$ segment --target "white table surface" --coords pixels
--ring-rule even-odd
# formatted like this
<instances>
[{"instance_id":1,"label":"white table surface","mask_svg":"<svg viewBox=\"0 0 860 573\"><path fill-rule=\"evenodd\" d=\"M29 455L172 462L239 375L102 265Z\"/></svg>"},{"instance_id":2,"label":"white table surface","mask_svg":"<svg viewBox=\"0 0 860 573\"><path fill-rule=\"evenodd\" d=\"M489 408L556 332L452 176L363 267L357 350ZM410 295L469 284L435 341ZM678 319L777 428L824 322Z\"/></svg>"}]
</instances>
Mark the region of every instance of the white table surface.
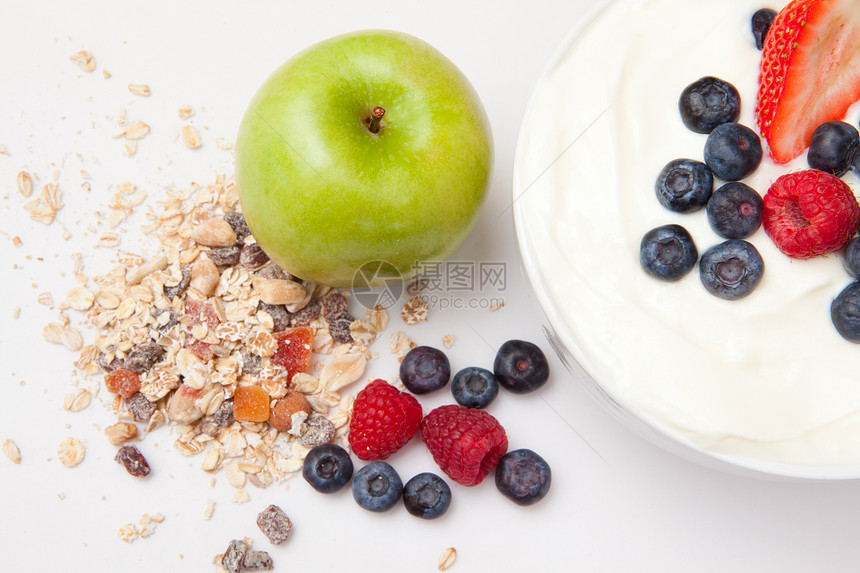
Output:
<instances>
[{"instance_id":1,"label":"white table surface","mask_svg":"<svg viewBox=\"0 0 860 573\"><path fill-rule=\"evenodd\" d=\"M113 421L105 391L82 413L64 412L62 398L72 390L74 353L42 340L42 327L58 318L57 304L74 284L70 254L81 251L90 277L110 269L119 250L148 254L145 241L135 231L143 219L130 221L119 249L93 248L101 231L93 212L105 208L116 184L129 180L148 192L151 205L166 184L206 183L231 170L231 153L217 148L216 137L232 142L245 104L270 71L301 48L338 33L374 27L407 31L436 46L466 72L483 100L494 130L496 158L491 190L475 231L453 260L506 262L507 279L502 310L436 311L427 324L404 327L397 316L374 348L380 355L367 374L388 377L396 372L396 361L387 349L387 334L400 328L418 343L440 346L443 333L458 337L449 352L453 367L490 366L496 347L509 338L533 339L550 352L519 270L511 211L511 174L516 138L529 95L550 55L593 3L584 0L516 2L305 2L151 1L143 3L0 0L0 47L4 71L0 84L0 142L9 154L0 155L0 256L3 271L0 304L0 440L13 439L22 451L19 466L0 456L0 551L4 571L215 571L211 561L234 538L251 537L255 548L270 551L277 571L436 571L438 555L449 546L458 550L454 571L856 571L860 565L860 489L855 482L791 483L738 477L703 468L665 452L631 433L584 393L578 381L551 353L552 380L535 395L502 394L490 409L507 429L512 448L529 447L541 453L553 467L552 491L539 505L521 509L500 496L490 480L475 488L455 487L452 508L442 519L424 522L399 509L377 516L358 508L347 489L329 496L316 493L300 478L263 490L247 487L251 502L232 504L233 489L220 473L213 488L197 457L185 458L171 447L176 434L164 427L142 443L155 470L147 480L133 480L112 460L114 451L102 430ZM14 177L23 168L49 182L57 171L65 205L50 227L29 220ZM272 546L254 525L255 515L271 502L282 506L294 522L294 535L283 546ZM152 126L133 159L123 156L116 121L121 109ZM404 477L437 468L417 438L390 460ZM153 536L126 544L116 533L121 526L159 511L165 517ZM200 129L204 147L191 152L180 142L177 109L186 103L198 112L188 121ZM58 442L73 435L88 447L84 463L69 470L56 459ZM82 48L95 54L96 72L83 74L68 58ZM131 82L151 85L152 97L142 99L126 90ZM422 398L425 410L452 400L443 392ZM81 168L93 175L91 192L81 190ZM202 519L207 499L217 502L211 521ZM53 295L54 309L36 302L44 291Z\"/></svg>"}]
</instances>

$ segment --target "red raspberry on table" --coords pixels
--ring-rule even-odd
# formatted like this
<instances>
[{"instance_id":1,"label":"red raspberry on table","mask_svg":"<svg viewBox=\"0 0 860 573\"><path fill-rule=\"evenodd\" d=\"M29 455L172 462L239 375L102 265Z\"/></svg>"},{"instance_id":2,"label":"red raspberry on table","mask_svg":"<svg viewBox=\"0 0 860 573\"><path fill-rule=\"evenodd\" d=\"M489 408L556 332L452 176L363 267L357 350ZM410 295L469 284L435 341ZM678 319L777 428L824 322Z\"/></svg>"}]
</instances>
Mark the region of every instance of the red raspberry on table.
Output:
<instances>
[{"instance_id":1,"label":"red raspberry on table","mask_svg":"<svg viewBox=\"0 0 860 573\"><path fill-rule=\"evenodd\" d=\"M351 447L356 456L363 460L380 460L385 459L405 445L418 431L423 412L419 403L412 395L398 390L384 380L378 379L370 383L358 393L354 403L348 438Z\"/></svg>"},{"instance_id":2,"label":"red raspberry on table","mask_svg":"<svg viewBox=\"0 0 860 573\"><path fill-rule=\"evenodd\" d=\"M850 187L839 178L821 171L809 169L783 175L774 182L763 198L763 226L766 233L783 253L791 257L805 259L836 251L844 246L857 232L860 219L860 206Z\"/></svg>"},{"instance_id":3,"label":"red raspberry on table","mask_svg":"<svg viewBox=\"0 0 860 573\"><path fill-rule=\"evenodd\" d=\"M489 472L493 471L507 450L508 442L505 431L496 419L484 410L467 408L459 405L444 405L433 410L421 421L421 436L436 462L449 477L461 485L470 486L478 485Z\"/></svg>"}]
</instances>

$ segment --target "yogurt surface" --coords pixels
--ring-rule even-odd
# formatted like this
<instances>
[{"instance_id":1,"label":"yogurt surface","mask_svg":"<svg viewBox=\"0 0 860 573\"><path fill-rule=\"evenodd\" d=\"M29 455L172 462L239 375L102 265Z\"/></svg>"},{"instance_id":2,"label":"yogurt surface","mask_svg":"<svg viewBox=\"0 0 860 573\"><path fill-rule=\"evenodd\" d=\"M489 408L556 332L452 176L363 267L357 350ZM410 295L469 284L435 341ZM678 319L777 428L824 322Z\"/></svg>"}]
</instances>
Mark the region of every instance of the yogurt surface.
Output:
<instances>
[{"instance_id":1,"label":"yogurt surface","mask_svg":"<svg viewBox=\"0 0 860 573\"><path fill-rule=\"evenodd\" d=\"M645 231L662 224L677 223L689 229L700 253L723 240L710 229L704 210L678 215L659 205L653 185L665 163L683 157L701 160L706 136L686 130L678 112L678 99L685 86L704 76L717 76L737 86L743 100L740 122L755 129L754 113L760 57L750 30L750 17L762 5L756 0L616 0L564 46L536 89L521 130L514 181L514 208L526 267L557 335L587 372L617 402L669 435L695 448L739 464L775 473L821 477L860 477L860 345L844 340L830 322L830 302L852 280L843 267L839 253L810 260L793 260L781 253L760 228L750 239L765 260L765 274L757 289L743 300L725 301L708 294L699 280L698 267L676 284L649 277L639 266L639 243ZM771 183L785 172L807 168L805 154L786 167L775 165L766 155L758 171L743 181L764 195ZM842 178L857 194L860 182L851 172ZM854 105L845 120L857 126L860 105Z\"/></svg>"}]
</instances>

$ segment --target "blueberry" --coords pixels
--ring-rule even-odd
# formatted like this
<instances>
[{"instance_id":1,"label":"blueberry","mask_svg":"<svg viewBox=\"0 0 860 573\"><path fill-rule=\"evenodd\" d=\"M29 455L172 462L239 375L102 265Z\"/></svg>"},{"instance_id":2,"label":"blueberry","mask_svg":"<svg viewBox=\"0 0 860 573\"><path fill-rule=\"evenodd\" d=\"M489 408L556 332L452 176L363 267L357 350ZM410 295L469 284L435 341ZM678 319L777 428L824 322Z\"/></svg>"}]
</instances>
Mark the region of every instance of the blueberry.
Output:
<instances>
[{"instance_id":1,"label":"blueberry","mask_svg":"<svg viewBox=\"0 0 860 573\"><path fill-rule=\"evenodd\" d=\"M700 209L706 205L713 191L713 175L708 166L701 162L689 159L675 159L667 164L660 173L655 184L655 193L660 204L672 211L680 213L688 213Z\"/></svg>"},{"instance_id":2,"label":"blueberry","mask_svg":"<svg viewBox=\"0 0 860 573\"><path fill-rule=\"evenodd\" d=\"M704 151L704 160L715 176L725 181L737 181L753 173L762 161L763 151L759 136L750 128L735 122L720 124L710 133L706 141Z\"/></svg>"},{"instance_id":3,"label":"blueberry","mask_svg":"<svg viewBox=\"0 0 860 573\"><path fill-rule=\"evenodd\" d=\"M743 239L752 235L761 226L763 211L763 199L754 189L741 182L729 182L715 191L706 208L707 218L713 230L723 238L734 239Z\"/></svg>"},{"instance_id":4,"label":"blueberry","mask_svg":"<svg viewBox=\"0 0 860 573\"><path fill-rule=\"evenodd\" d=\"M394 506L401 498L403 490L402 480L394 468L389 464L383 461L375 461L364 466L355 473L352 484L352 490L353 496L358 505L367 510L377 512L383 512Z\"/></svg>"},{"instance_id":5,"label":"blueberry","mask_svg":"<svg viewBox=\"0 0 860 573\"><path fill-rule=\"evenodd\" d=\"M533 343L521 340L509 340L500 347L494 359L494 376L501 386L514 393L521 394L532 392L545 384L549 376L549 367L546 357L541 349Z\"/></svg>"},{"instance_id":6,"label":"blueberry","mask_svg":"<svg viewBox=\"0 0 860 573\"><path fill-rule=\"evenodd\" d=\"M547 462L535 452L529 449L519 449L505 453L495 470L495 485L501 493L519 505L531 505L541 500L549 491L551 483L551 469Z\"/></svg>"},{"instance_id":7,"label":"blueberry","mask_svg":"<svg viewBox=\"0 0 860 573\"><path fill-rule=\"evenodd\" d=\"M408 390L415 394L424 394L444 387L450 381L451 371L449 361L443 352L435 348L427 346L417 346L407 353L400 365L399 373L402 381Z\"/></svg>"},{"instance_id":8,"label":"blueberry","mask_svg":"<svg viewBox=\"0 0 860 573\"><path fill-rule=\"evenodd\" d=\"M648 231L643 237L640 244L640 264L645 271L655 278L667 281L676 281L686 275L695 265L698 258L698 251L689 232L682 226L675 224L667 224Z\"/></svg>"},{"instance_id":9,"label":"blueberry","mask_svg":"<svg viewBox=\"0 0 860 573\"><path fill-rule=\"evenodd\" d=\"M853 278L860 278L860 237L855 237L848 242L843 251L843 263L846 270Z\"/></svg>"},{"instance_id":10,"label":"blueberry","mask_svg":"<svg viewBox=\"0 0 860 573\"><path fill-rule=\"evenodd\" d=\"M335 444L327 444L314 447L308 453L303 463L302 474L304 478L313 488L322 493L331 493L341 490L353 476L353 462L345 449Z\"/></svg>"},{"instance_id":11,"label":"blueberry","mask_svg":"<svg viewBox=\"0 0 860 573\"><path fill-rule=\"evenodd\" d=\"M777 14L776 10L763 8L754 13L751 20L751 27L757 49L762 50L766 36Z\"/></svg>"},{"instance_id":12,"label":"blueberry","mask_svg":"<svg viewBox=\"0 0 860 573\"><path fill-rule=\"evenodd\" d=\"M448 510L452 497L450 488L446 482L439 476L429 472L424 472L413 477L406 483L403 489L403 502L408 512L413 515L425 519L432 519L440 517Z\"/></svg>"},{"instance_id":13,"label":"blueberry","mask_svg":"<svg viewBox=\"0 0 860 573\"><path fill-rule=\"evenodd\" d=\"M812 168L827 172L839 177L849 170L860 143L860 132L853 126L847 123L839 121L829 121L822 124L815 129L812 135L807 156L808 165Z\"/></svg>"},{"instance_id":14,"label":"blueberry","mask_svg":"<svg viewBox=\"0 0 860 573\"><path fill-rule=\"evenodd\" d=\"M486 369L478 367L466 367L455 374L452 383L452 393L456 403L469 408L486 408L497 396L499 389L499 385L493 373Z\"/></svg>"},{"instance_id":15,"label":"blueberry","mask_svg":"<svg viewBox=\"0 0 860 573\"><path fill-rule=\"evenodd\" d=\"M844 288L834 300L831 305L831 318L834 325L841 336L850 341L855 342L860 342L860 281L855 281Z\"/></svg>"},{"instance_id":16,"label":"blueberry","mask_svg":"<svg viewBox=\"0 0 860 573\"><path fill-rule=\"evenodd\" d=\"M709 249L703 254L699 263L701 281L707 291L720 298L727 300L735 300L746 296L754 290L761 280L764 270L764 261L753 245L743 240L730 239Z\"/></svg>"},{"instance_id":17,"label":"blueberry","mask_svg":"<svg viewBox=\"0 0 860 573\"><path fill-rule=\"evenodd\" d=\"M683 91L679 100L679 110L684 124L693 132L707 134L720 124L737 121L740 114L741 105L739 92L732 84L716 77L706 76L688 85Z\"/></svg>"}]
</instances>

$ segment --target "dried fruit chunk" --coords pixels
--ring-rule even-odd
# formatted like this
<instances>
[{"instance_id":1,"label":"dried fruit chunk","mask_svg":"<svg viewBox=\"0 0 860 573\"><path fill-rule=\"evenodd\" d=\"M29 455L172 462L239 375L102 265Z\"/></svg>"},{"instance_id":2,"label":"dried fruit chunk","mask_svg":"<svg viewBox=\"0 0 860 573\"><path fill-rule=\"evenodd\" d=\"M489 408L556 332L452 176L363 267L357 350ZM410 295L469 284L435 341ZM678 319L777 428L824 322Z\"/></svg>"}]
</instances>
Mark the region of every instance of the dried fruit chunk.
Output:
<instances>
[{"instance_id":1,"label":"dried fruit chunk","mask_svg":"<svg viewBox=\"0 0 860 573\"><path fill-rule=\"evenodd\" d=\"M233 398L233 415L236 420L242 422L263 422L268 420L270 416L269 395L265 390L258 386L245 385L236 387Z\"/></svg>"},{"instance_id":2,"label":"dried fruit chunk","mask_svg":"<svg viewBox=\"0 0 860 573\"><path fill-rule=\"evenodd\" d=\"M150 466L142 454L136 446L128 445L120 447L115 458L117 462L124 466L127 472L134 477L146 477L150 472Z\"/></svg>"},{"instance_id":3,"label":"dried fruit chunk","mask_svg":"<svg viewBox=\"0 0 860 573\"><path fill-rule=\"evenodd\" d=\"M229 573L238 573L242 567L244 562L245 556L249 549L246 542L239 540L232 540L222 557L221 562L221 566Z\"/></svg>"},{"instance_id":4,"label":"dried fruit chunk","mask_svg":"<svg viewBox=\"0 0 860 573\"><path fill-rule=\"evenodd\" d=\"M298 372L306 372L310 365L313 343L313 330L308 327L297 327L273 334L278 341L278 348L271 358L271 362L286 369L289 380Z\"/></svg>"},{"instance_id":5,"label":"dried fruit chunk","mask_svg":"<svg viewBox=\"0 0 860 573\"><path fill-rule=\"evenodd\" d=\"M269 540L273 545L278 545L287 540L291 532L292 526L291 521L282 509L275 504L270 505L257 516L256 522L261 531Z\"/></svg>"},{"instance_id":6,"label":"dried fruit chunk","mask_svg":"<svg viewBox=\"0 0 860 573\"><path fill-rule=\"evenodd\" d=\"M141 384L138 374L126 368L119 368L108 373L105 377L105 384L107 389L111 392L119 395L125 398L129 398L140 390Z\"/></svg>"},{"instance_id":7,"label":"dried fruit chunk","mask_svg":"<svg viewBox=\"0 0 860 573\"><path fill-rule=\"evenodd\" d=\"M277 401L271 412L269 423L280 432L287 432L292 428L293 416L300 412L304 412L306 416L311 414L312 409L310 404L302 393L294 391L289 391L287 395Z\"/></svg>"},{"instance_id":8,"label":"dried fruit chunk","mask_svg":"<svg viewBox=\"0 0 860 573\"><path fill-rule=\"evenodd\" d=\"M144 373L158 363L164 354L164 350L161 346L154 342L142 344L134 348L129 354L126 360L126 365L128 369L138 373Z\"/></svg>"},{"instance_id":9,"label":"dried fruit chunk","mask_svg":"<svg viewBox=\"0 0 860 573\"><path fill-rule=\"evenodd\" d=\"M326 417L322 415L313 415L306 420L304 426L304 433L300 436L298 440L301 445L311 448L320 445L331 444L334 440L336 431L333 423Z\"/></svg>"},{"instance_id":10,"label":"dried fruit chunk","mask_svg":"<svg viewBox=\"0 0 860 573\"><path fill-rule=\"evenodd\" d=\"M144 394L138 392L126 399L126 405L129 411L132 415L135 421L140 422L146 422L150 420L156 409L156 405L147 398Z\"/></svg>"},{"instance_id":11,"label":"dried fruit chunk","mask_svg":"<svg viewBox=\"0 0 860 573\"><path fill-rule=\"evenodd\" d=\"M210 304L203 302L190 299L185 302L185 314L192 316L192 321L188 325L190 329L199 324L206 324L208 328L213 330L220 324L220 320L217 315L214 309ZM186 332L185 337L184 346L193 352L203 360L208 361L214 357L214 353L208 344L194 338L191 334Z\"/></svg>"}]
</instances>

